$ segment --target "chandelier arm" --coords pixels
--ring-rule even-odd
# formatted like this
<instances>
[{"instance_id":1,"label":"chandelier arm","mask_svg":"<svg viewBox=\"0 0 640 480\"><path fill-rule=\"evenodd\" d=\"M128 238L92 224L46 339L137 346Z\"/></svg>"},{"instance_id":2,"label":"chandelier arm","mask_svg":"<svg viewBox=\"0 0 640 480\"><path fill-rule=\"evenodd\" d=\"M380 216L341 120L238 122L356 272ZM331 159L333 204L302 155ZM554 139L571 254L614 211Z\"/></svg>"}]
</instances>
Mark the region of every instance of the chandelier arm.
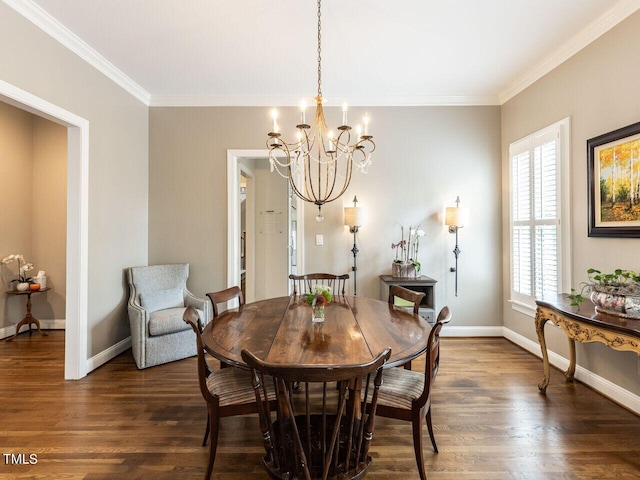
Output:
<instances>
[{"instance_id":1,"label":"chandelier arm","mask_svg":"<svg viewBox=\"0 0 640 480\"><path fill-rule=\"evenodd\" d=\"M324 183L324 195L322 195L322 200L326 202L326 199L331 197L332 192L335 185L335 179L336 181L335 173L336 163L337 159L334 159L332 153L329 153L330 157L330 165L325 168ZM330 181L330 176L333 177L333 180L331 188L329 187ZM330 174L333 172L332 176Z\"/></svg>"},{"instance_id":2,"label":"chandelier arm","mask_svg":"<svg viewBox=\"0 0 640 480\"><path fill-rule=\"evenodd\" d=\"M312 203L313 201L311 198L307 197L299 190L297 185L294 180L294 175L292 175L292 172L290 168L289 170L289 182L292 189L295 194L304 201Z\"/></svg>"},{"instance_id":3,"label":"chandelier arm","mask_svg":"<svg viewBox=\"0 0 640 480\"><path fill-rule=\"evenodd\" d=\"M310 201L315 204L319 197L316 195L315 190L313 184L311 158L311 153L307 154L305 157L304 167L305 179L305 190L307 195L312 199L314 199Z\"/></svg>"},{"instance_id":4,"label":"chandelier arm","mask_svg":"<svg viewBox=\"0 0 640 480\"><path fill-rule=\"evenodd\" d=\"M349 129L343 129L336 139L336 150L340 152L341 154L345 154L349 153L352 147L349 145L351 140L351 134ZM341 140L343 136L346 136L346 140L342 141Z\"/></svg>"},{"instance_id":5,"label":"chandelier arm","mask_svg":"<svg viewBox=\"0 0 640 480\"><path fill-rule=\"evenodd\" d=\"M345 179L345 183L344 183L341 191L340 192L334 199L336 199L343 195L344 193L347 189L350 183L352 176L352 169L353 165L352 161L348 160L347 159L346 168Z\"/></svg>"}]
</instances>

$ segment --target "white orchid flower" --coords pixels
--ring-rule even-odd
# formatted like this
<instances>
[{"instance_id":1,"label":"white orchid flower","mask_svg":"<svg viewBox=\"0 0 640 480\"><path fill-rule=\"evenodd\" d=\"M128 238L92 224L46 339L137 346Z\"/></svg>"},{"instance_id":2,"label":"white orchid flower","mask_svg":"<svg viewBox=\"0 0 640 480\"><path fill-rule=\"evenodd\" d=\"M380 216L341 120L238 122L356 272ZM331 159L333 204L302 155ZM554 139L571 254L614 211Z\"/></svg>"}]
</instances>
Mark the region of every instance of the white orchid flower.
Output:
<instances>
[{"instance_id":1,"label":"white orchid flower","mask_svg":"<svg viewBox=\"0 0 640 480\"><path fill-rule=\"evenodd\" d=\"M7 264L16 259L16 255L15 254L11 254L11 255L6 256L2 261L1 263L6 265Z\"/></svg>"},{"instance_id":2,"label":"white orchid flower","mask_svg":"<svg viewBox=\"0 0 640 480\"><path fill-rule=\"evenodd\" d=\"M20 267L21 272L25 273L26 272L31 270L34 268L34 264L32 263L26 263Z\"/></svg>"}]
</instances>

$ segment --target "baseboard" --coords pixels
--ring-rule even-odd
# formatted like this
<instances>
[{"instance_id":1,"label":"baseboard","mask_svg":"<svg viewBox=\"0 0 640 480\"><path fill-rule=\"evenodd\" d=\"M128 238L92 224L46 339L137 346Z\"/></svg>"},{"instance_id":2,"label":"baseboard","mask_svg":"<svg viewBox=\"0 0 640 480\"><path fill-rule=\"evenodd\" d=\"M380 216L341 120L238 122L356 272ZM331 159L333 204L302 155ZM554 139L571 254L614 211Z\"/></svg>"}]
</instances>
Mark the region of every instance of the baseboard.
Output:
<instances>
[{"instance_id":1,"label":"baseboard","mask_svg":"<svg viewBox=\"0 0 640 480\"><path fill-rule=\"evenodd\" d=\"M92 357L87 360L86 371L91 372L119 355L131 347L131 338L130 336Z\"/></svg>"},{"instance_id":2,"label":"baseboard","mask_svg":"<svg viewBox=\"0 0 640 480\"><path fill-rule=\"evenodd\" d=\"M443 337L503 337L503 326L455 326L447 325L442 328L441 335Z\"/></svg>"},{"instance_id":3,"label":"baseboard","mask_svg":"<svg viewBox=\"0 0 640 480\"><path fill-rule=\"evenodd\" d=\"M626 408L640 416L640 396L637 395L582 367L577 364L574 378L589 386L604 396ZM535 355L542 359L542 353L539 343L531 340L503 326L504 332L503 336L510 341ZM566 371L569 365L569 360L554 352L548 351L549 363L562 371ZM541 364L540 379L542 379L543 373Z\"/></svg>"},{"instance_id":4,"label":"baseboard","mask_svg":"<svg viewBox=\"0 0 640 480\"><path fill-rule=\"evenodd\" d=\"M53 319L41 320L39 319L41 330L56 330L60 329L64 330L66 327L66 323L65 319ZM16 331L16 324L0 328L0 339L7 338L14 335ZM27 327L22 325L20 333L27 332ZM32 330L36 327L32 326Z\"/></svg>"},{"instance_id":5,"label":"baseboard","mask_svg":"<svg viewBox=\"0 0 640 480\"><path fill-rule=\"evenodd\" d=\"M87 360L86 369L87 373L92 371L119 355L131 347L131 338L130 336ZM39 320L40 324L42 330L54 330L65 329L66 324L65 319L57 319ZM0 328L0 340L15 335L16 324ZM21 334L27 331L24 325L21 329Z\"/></svg>"}]
</instances>

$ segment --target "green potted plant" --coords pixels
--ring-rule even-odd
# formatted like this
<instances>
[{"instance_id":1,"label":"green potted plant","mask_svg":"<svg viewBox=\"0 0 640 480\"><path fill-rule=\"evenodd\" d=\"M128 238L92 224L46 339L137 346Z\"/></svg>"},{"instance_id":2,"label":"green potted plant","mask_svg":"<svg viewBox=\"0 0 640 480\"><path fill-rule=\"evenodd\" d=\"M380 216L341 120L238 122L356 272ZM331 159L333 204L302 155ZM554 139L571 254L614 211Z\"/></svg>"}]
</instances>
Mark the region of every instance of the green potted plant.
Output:
<instances>
[{"instance_id":1,"label":"green potted plant","mask_svg":"<svg viewBox=\"0 0 640 480\"><path fill-rule=\"evenodd\" d=\"M611 273L604 273L599 270L591 268L587 270L588 282L582 282L580 291L571 288L571 294L567 296L573 306L578 306L586 300L586 294L595 306L596 311L630 318L640 318L640 276L635 271L623 269L617 269Z\"/></svg>"}]
</instances>

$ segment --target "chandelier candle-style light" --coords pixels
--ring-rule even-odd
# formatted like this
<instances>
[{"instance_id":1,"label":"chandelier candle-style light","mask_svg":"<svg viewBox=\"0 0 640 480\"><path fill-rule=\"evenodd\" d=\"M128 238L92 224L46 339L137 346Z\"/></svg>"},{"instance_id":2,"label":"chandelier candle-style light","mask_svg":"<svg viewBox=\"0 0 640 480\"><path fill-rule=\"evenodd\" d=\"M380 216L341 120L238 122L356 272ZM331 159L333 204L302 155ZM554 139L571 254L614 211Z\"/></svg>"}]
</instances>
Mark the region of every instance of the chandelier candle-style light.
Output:
<instances>
[{"instance_id":1,"label":"chandelier candle-style light","mask_svg":"<svg viewBox=\"0 0 640 480\"><path fill-rule=\"evenodd\" d=\"M318 70L317 95L314 99L316 110L312 125L307 124L305 116L306 102L301 103L301 122L296 126L297 132L295 141L288 142L282 139L276 109L272 113L273 125L272 130L268 135L267 143L272 173L275 169L279 174L288 179L294 193L303 200L318 206L318 222L323 220L321 209L322 205L335 200L341 196L349 186L353 169L366 173L371 163L371 154L376 148L369 131L369 118L367 113L363 119L363 126L357 126L355 135L352 135L352 127L347 123L348 109L346 102L342 108L342 124L335 133L328 128L323 111L324 100L321 89L321 1L319 0L317 14L318 22Z\"/></svg>"}]
</instances>

